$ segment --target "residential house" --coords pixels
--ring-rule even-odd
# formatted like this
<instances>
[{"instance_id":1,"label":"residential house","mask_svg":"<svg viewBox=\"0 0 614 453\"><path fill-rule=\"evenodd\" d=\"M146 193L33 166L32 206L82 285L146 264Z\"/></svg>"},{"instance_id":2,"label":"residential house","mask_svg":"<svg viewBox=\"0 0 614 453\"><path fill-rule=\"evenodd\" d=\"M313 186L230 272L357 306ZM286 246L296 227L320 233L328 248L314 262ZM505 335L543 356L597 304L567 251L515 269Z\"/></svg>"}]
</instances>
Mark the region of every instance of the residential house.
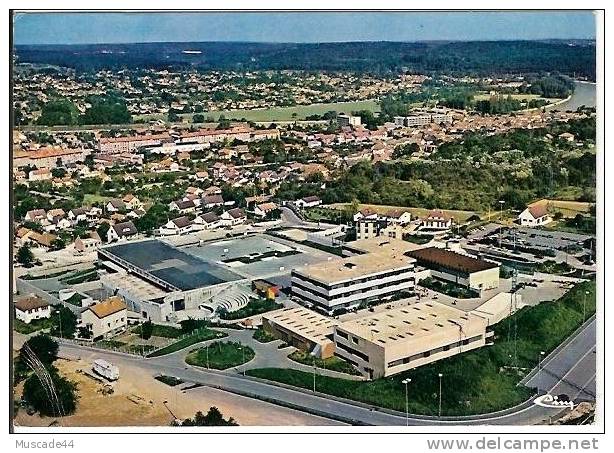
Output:
<instances>
[{"instance_id":1,"label":"residential house","mask_svg":"<svg viewBox=\"0 0 614 453\"><path fill-rule=\"evenodd\" d=\"M105 207L107 212L112 213L122 212L126 211L126 205L123 200L115 198L108 201Z\"/></svg>"},{"instance_id":2,"label":"residential house","mask_svg":"<svg viewBox=\"0 0 614 453\"><path fill-rule=\"evenodd\" d=\"M101 302L89 306L81 315L81 325L89 331L92 338L96 340L102 338L109 337L125 330L127 326L127 307L122 298L117 296L113 296Z\"/></svg>"},{"instance_id":3,"label":"residential house","mask_svg":"<svg viewBox=\"0 0 614 453\"><path fill-rule=\"evenodd\" d=\"M51 308L48 302L37 296L32 295L30 296L16 300L14 304L15 310L15 315L17 319L27 324L34 320L46 318L51 318Z\"/></svg>"},{"instance_id":4,"label":"residential house","mask_svg":"<svg viewBox=\"0 0 614 453\"><path fill-rule=\"evenodd\" d=\"M140 200L135 196L131 194L128 194L124 196L122 200L125 204L126 210L133 210L137 209L142 208L142 204Z\"/></svg>"},{"instance_id":5,"label":"residential house","mask_svg":"<svg viewBox=\"0 0 614 453\"><path fill-rule=\"evenodd\" d=\"M179 201L174 201L169 204L169 210L174 211L184 214L191 213L195 212L196 208L196 204L191 200L177 200Z\"/></svg>"},{"instance_id":6,"label":"residential house","mask_svg":"<svg viewBox=\"0 0 614 453\"><path fill-rule=\"evenodd\" d=\"M519 223L523 226L527 226L531 227L544 225L549 223L553 220L549 215L547 209L547 203L542 202L530 205L522 211L518 217Z\"/></svg>"},{"instance_id":7,"label":"residential house","mask_svg":"<svg viewBox=\"0 0 614 453\"><path fill-rule=\"evenodd\" d=\"M270 214L272 212L279 208L278 207L275 203L271 202L266 202L268 203L257 204L254 210L254 214L258 216L263 218Z\"/></svg>"},{"instance_id":8,"label":"residential house","mask_svg":"<svg viewBox=\"0 0 614 453\"><path fill-rule=\"evenodd\" d=\"M190 232L192 226L192 222L187 216L183 216L171 220L164 225L160 229L160 234L165 235L182 235Z\"/></svg>"},{"instance_id":9,"label":"residential house","mask_svg":"<svg viewBox=\"0 0 614 453\"><path fill-rule=\"evenodd\" d=\"M225 204L224 200L221 195L206 195L201 198L201 206L206 209L209 209L217 206L221 206Z\"/></svg>"},{"instance_id":10,"label":"residential house","mask_svg":"<svg viewBox=\"0 0 614 453\"><path fill-rule=\"evenodd\" d=\"M222 221L222 225L227 226L233 226L238 225L244 223L247 219L245 212L240 208L234 208L229 210L222 213L220 217L221 221Z\"/></svg>"},{"instance_id":11,"label":"residential house","mask_svg":"<svg viewBox=\"0 0 614 453\"><path fill-rule=\"evenodd\" d=\"M41 209L37 209L28 211L27 212L24 218L26 221L37 222L42 222L46 220L47 218L47 214L45 210Z\"/></svg>"},{"instance_id":12,"label":"residential house","mask_svg":"<svg viewBox=\"0 0 614 453\"><path fill-rule=\"evenodd\" d=\"M74 246L76 251L80 253L85 253L96 250L100 246L102 242L99 237L97 238L92 237L88 238L77 238L74 242Z\"/></svg>"},{"instance_id":13,"label":"residential house","mask_svg":"<svg viewBox=\"0 0 614 453\"><path fill-rule=\"evenodd\" d=\"M135 226L133 222L127 221L128 222L116 223L110 227L107 233L107 242L113 242L121 239L125 239L133 236L139 233Z\"/></svg>"},{"instance_id":14,"label":"residential house","mask_svg":"<svg viewBox=\"0 0 614 453\"><path fill-rule=\"evenodd\" d=\"M298 207L303 208L308 208L318 206L322 204L322 200L319 197L315 196L307 196L309 197L304 197L296 201L295 203Z\"/></svg>"},{"instance_id":15,"label":"residential house","mask_svg":"<svg viewBox=\"0 0 614 453\"><path fill-rule=\"evenodd\" d=\"M442 210L437 209L432 211L421 221L421 228L425 229L438 230L446 230L451 228L453 220L453 217L443 212Z\"/></svg>"},{"instance_id":16,"label":"residential house","mask_svg":"<svg viewBox=\"0 0 614 453\"><path fill-rule=\"evenodd\" d=\"M207 212L200 215L195 218L193 222L194 228L196 230L209 229L213 229L218 228L221 224L221 220L219 216L213 212Z\"/></svg>"}]
</instances>

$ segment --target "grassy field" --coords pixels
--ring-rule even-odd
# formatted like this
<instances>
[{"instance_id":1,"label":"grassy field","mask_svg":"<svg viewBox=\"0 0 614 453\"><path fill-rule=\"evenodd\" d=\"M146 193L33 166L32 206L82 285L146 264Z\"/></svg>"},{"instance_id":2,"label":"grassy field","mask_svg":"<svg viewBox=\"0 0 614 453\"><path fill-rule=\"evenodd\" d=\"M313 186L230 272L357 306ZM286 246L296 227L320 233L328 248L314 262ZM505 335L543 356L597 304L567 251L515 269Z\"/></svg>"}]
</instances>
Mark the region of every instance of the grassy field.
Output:
<instances>
[{"instance_id":1,"label":"grassy field","mask_svg":"<svg viewBox=\"0 0 614 453\"><path fill-rule=\"evenodd\" d=\"M369 208L379 214L384 215L391 211L397 210L408 211L415 217L424 217L430 213L431 209L410 207L364 204L359 204L359 209ZM484 214L473 211L445 210L441 210L446 214L451 215L458 222L464 222L473 215L478 214L481 218ZM348 203L335 203L325 206L335 209L345 209L348 205Z\"/></svg>"},{"instance_id":2,"label":"grassy field","mask_svg":"<svg viewBox=\"0 0 614 453\"><path fill-rule=\"evenodd\" d=\"M320 368L335 371L352 375L360 375L360 373L350 364L344 360L334 356L326 359L315 358L315 364L317 368ZM314 358L309 354L301 350L297 350L288 356L288 358L296 362L307 365L312 366L314 365Z\"/></svg>"},{"instance_id":3,"label":"grassy field","mask_svg":"<svg viewBox=\"0 0 614 453\"><path fill-rule=\"evenodd\" d=\"M198 366L222 370L238 366L248 362L255 357L255 352L249 347L238 342L214 342L207 348L200 348L188 354L185 360L187 364Z\"/></svg>"},{"instance_id":4,"label":"grassy field","mask_svg":"<svg viewBox=\"0 0 614 453\"><path fill-rule=\"evenodd\" d=\"M83 205L90 206L94 204L95 203L105 203L112 198L110 197L104 196L96 194L84 194L84 196Z\"/></svg>"},{"instance_id":5,"label":"grassy field","mask_svg":"<svg viewBox=\"0 0 614 453\"><path fill-rule=\"evenodd\" d=\"M153 324L152 336L167 338L176 338L180 337L183 333L181 329L176 327L156 324ZM141 331L141 326L139 325L132 328L131 331L132 332L140 335Z\"/></svg>"},{"instance_id":6,"label":"grassy field","mask_svg":"<svg viewBox=\"0 0 614 453\"><path fill-rule=\"evenodd\" d=\"M205 118L212 117L217 121L222 114L226 119L239 120L244 118L249 121L259 122L304 120L307 116L314 115L321 115L330 111L343 112L348 113L359 110L370 110L374 112L379 112L379 105L376 101L370 100L365 101L345 102L304 105L289 107L275 107L264 109L244 109L204 112ZM155 114L151 115L140 115L134 116L134 119L142 119L146 121L158 119L166 120L166 115L162 114ZM191 118L195 114L183 114L179 116Z\"/></svg>"},{"instance_id":7,"label":"grassy field","mask_svg":"<svg viewBox=\"0 0 614 453\"><path fill-rule=\"evenodd\" d=\"M46 329L50 329L54 325L54 321L50 318L46 318L34 320L27 324L22 321L18 319L14 318L13 321L13 329L18 332L26 335L40 330Z\"/></svg>"},{"instance_id":8,"label":"grassy field","mask_svg":"<svg viewBox=\"0 0 614 453\"><path fill-rule=\"evenodd\" d=\"M226 336L225 333L206 328L201 328L189 336L186 337L161 349L155 351L148 355L148 357L156 357L172 353L193 345L205 341Z\"/></svg>"},{"instance_id":9,"label":"grassy field","mask_svg":"<svg viewBox=\"0 0 614 453\"><path fill-rule=\"evenodd\" d=\"M542 200L548 203L548 208L554 211L559 211L566 217L574 217L579 213L588 213L594 203L573 201L546 199L547 200Z\"/></svg>"},{"instance_id":10,"label":"grassy field","mask_svg":"<svg viewBox=\"0 0 614 453\"><path fill-rule=\"evenodd\" d=\"M442 411L443 415L461 415L487 413L511 407L528 399L533 391L517 384L538 362L540 351L550 352L583 323L583 299L585 291L589 291L586 301L586 317L595 312L596 302L595 296L596 286L594 281L579 283L572 290L557 301L545 302L533 307L526 307L495 326L494 345L464 353L387 378L364 382L320 376L316 378L316 391L400 411L405 411L405 388L401 380L411 377L409 407L410 413L436 415L438 410L438 373L443 373ZM308 389L313 387L313 374L296 370L267 368L246 371L249 375ZM514 325L516 325L517 341L513 340Z\"/></svg>"},{"instance_id":11,"label":"grassy field","mask_svg":"<svg viewBox=\"0 0 614 453\"><path fill-rule=\"evenodd\" d=\"M514 99L522 101L539 99L543 99L551 103L552 103L557 101L561 99L551 99L541 98L540 95L534 94L511 94L512 99ZM474 96L474 101L487 100L492 96L488 93L479 93ZM507 98L508 94L500 94Z\"/></svg>"}]
</instances>

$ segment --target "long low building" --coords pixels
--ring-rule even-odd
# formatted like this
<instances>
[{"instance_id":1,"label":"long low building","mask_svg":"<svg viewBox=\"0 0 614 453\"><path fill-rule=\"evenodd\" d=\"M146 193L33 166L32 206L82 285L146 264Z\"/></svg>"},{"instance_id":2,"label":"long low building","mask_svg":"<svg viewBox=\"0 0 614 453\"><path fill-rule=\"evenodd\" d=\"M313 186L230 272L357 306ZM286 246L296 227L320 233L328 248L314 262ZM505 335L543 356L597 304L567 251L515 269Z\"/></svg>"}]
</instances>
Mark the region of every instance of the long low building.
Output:
<instances>
[{"instance_id":1,"label":"long low building","mask_svg":"<svg viewBox=\"0 0 614 453\"><path fill-rule=\"evenodd\" d=\"M286 343L304 351L312 353L316 356L324 359L333 356L335 349L333 339L334 326L338 325L338 321L321 315L313 311L300 307L294 308L286 308L266 313L262 316L263 329L267 332L282 340Z\"/></svg>"},{"instance_id":2,"label":"long low building","mask_svg":"<svg viewBox=\"0 0 614 453\"><path fill-rule=\"evenodd\" d=\"M336 325L334 334L335 354L351 363L366 377L370 379L385 377L486 345L488 319L471 312L467 312L435 302L420 302L413 305L400 307Z\"/></svg>"},{"instance_id":3,"label":"long low building","mask_svg":"<svg viewBox=\"0 0 614 453\"><path fill-rule=\"evenodd\" d=\"M430 247L411 251L409 255L416 259L417 263L431 270L431 275L436 278L452 282L479 291L497 288L499 285L499 264L475 258L448 250L434 247Z\"/></svg>"},{"instance_id":4,"label":"long low building","mask_svg":"<svg viewBox=\"0 0 614 453\"><path fill-rule=\"evenodd\" d=\"M307 304L318 308L329 313L340 308L354 308L364 303L398 296L404 292L412 292L415 286L414 259L394 250L382 250L381 252L336 259L292 270L291 276L292 294Z\"/></svg>"}]
</instances>

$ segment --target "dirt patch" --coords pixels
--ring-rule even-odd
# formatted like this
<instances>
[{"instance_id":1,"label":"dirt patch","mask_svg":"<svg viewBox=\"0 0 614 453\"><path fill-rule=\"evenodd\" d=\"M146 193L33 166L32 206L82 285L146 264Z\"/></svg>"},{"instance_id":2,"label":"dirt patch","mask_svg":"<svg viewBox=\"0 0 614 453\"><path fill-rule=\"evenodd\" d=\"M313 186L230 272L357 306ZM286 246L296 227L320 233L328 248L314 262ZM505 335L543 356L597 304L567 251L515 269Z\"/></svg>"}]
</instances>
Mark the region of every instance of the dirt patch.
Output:
<instances>
[{"instance_id":1,"label":"dirt patch","mask_svg":"<svg viewBox=\"0 0 614 453\"><path fill-rule=\"evenodd\" d=\"M96 381L82 372L91 368L91 360L83 358L72 360L59 359L56 363L60 373L78 384L79 400L75 414L58 420L60 426L72 427L83 426L168 426L175 416L181 419L191 417L198 411L206 412L211 406L217 406L225 416L235 418L240 425L329 425L338 423L329 420L207 387L199 387L184 391L182 387L188 387L190 382L174 387L170 387L154 379L150 372L135 365L121 364L120 379L111 384L112 393L106 395L104 389L109 386ZM24 409L20 409L15 420L17 426L50 426L56 419L37 415L29 416ZM21 395L22 384L16 388L17 397Z\"/></svg>"}]
</instances>

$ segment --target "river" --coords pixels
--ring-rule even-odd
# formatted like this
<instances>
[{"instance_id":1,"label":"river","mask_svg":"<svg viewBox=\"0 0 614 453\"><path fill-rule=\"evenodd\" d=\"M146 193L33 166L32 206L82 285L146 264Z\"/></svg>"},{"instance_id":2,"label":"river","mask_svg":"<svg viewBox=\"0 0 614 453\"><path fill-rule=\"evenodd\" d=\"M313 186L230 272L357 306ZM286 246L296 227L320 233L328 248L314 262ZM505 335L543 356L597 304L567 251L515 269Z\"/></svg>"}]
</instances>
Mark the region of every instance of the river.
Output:
<instances>
[{"instance_id":1,"label":"river","mask_svg":"<svg viewBox=\"0 0 614 453\"><path fill-rule=\"evenodd\" d=\"M553 108L553 110L560 110L564 111L569 110L576 110L579 106L596 107L596 83L580 82L575 82L575 90L570 99L565 102L560 104Z\"/></svg>"}]
</instances>

